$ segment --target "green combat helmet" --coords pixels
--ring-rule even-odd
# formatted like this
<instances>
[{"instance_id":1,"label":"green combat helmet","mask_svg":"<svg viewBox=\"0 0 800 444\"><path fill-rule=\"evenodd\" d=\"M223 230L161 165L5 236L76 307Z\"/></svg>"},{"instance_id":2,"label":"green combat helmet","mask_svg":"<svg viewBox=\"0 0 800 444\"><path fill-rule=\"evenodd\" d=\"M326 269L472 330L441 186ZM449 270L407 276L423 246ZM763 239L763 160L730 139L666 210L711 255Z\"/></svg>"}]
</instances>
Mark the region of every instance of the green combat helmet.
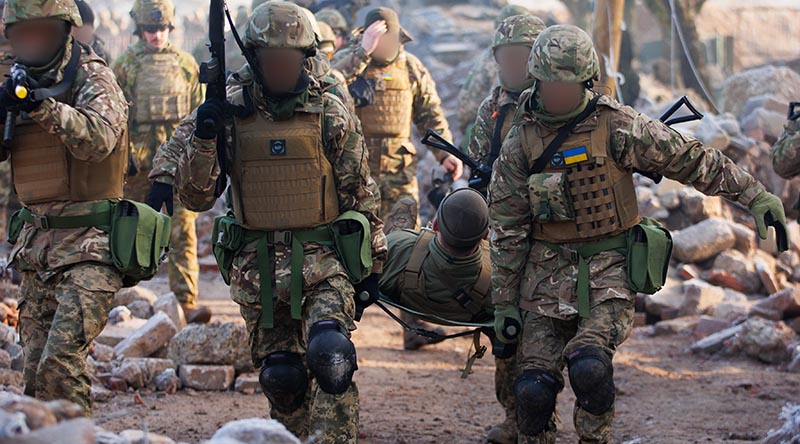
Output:
<instances>
[{"instance_id":1,"label":"green combat helmet","mask_svg":"<svg viewBox=\"0 0 800 444\"><path fill-rule=\"evenodd\" d=\"M498 27L495 33L492 46L493 50L501 46L507 45L518 44L532 46L537 37L546 27L545 23L537 17L532 15L516 15L505 19Z\"/></svg>"},{"instance_id":2,"label":"green combat helmet","mask_svg":"<svg viewBox=\"0 0 800 444\"><path fill-rule=\"evenodd\" d=\"M3 10L2 24L6 27L13 24L29 20L48 18L54 18L63 20L75 26L82 26L83 24L79 11L73 0L42 0L38 1L24 0L7 0Z\"/></svg>"},{"instance_id":3,"label":"green combat helmet","mask_svg":"<svg viewBox=\"0 0 800 444\"><path fill-rule=\"evenodd\" d=\"M245 28L244 43L246 48L264 47L269 48L292 48L307 51L316 46L316 38L313 25L309 20L306 14L298 5L284 1L274 0L263 4L253 10Z\"/></svg>"},{"instance_id":4,"label":"green combat helmet","mask_svg":"<svg viewBox=\"0 0 800 444\"><path fill-rule=\"evenodd\" d=\"M130 15L137 25L171 25L175 15L175 8L171 0L135 0Z\"/></svg>"},{"instance_id":5,"label":"green combat helmet","mask_svg":"<svg viewBox=\"0 0 800 444\"><path fill-rule=\"evenodd\" d=\"M332 28L334 32L339 31L346 33L350 31L349 30L347 22L343 15L337 10L329 8L324 8L316 13L315 16L318 22L327 24Z\"/></svg>"},{"instance_id":6,"label":"green combat helmet","mask_svg":"<svg viewBox=\"0 0 800 444\"><path fill-rule=\"evenodd\" d=\"M545 81L583 83L597 78L599 71L599 60L593 43L589 35L580 28L572 25L555 25L545 29L535 41L529 58L528 69L531 75L538 80Z\"/></svg>"},{"instance_id":7,"label":"green combat helmet","mask_svg":"<svg viewBox=\"0 0 800 444\"><path fill-rule=\"evenodd\" d=\"M530 11L526 8L522 6L517 5L507 4L500 11L500 12L496 18L494 24L495 30L505 20L510 17L520 15L529 15Z\"/></svg>"}]
</instances>

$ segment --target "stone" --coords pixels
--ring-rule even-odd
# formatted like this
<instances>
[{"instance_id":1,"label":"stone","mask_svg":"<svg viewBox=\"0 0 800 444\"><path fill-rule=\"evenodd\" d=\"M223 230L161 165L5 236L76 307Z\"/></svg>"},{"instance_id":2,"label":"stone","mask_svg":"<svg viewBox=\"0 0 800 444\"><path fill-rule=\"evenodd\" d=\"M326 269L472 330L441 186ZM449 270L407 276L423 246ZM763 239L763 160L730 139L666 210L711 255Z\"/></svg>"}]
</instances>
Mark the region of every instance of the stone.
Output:
<instances>
[{"instance_id":1,"label":"stone","mask_svg":"<svg viewBox=\"0 0 800 444\"><path fill-rule=\"evenodd\" d=\"M700 277L701 273L700 269L696 266L692 264L683 264L678 267L677 271L680 278L686 280L694 279Z\"/></svg>"},{"instance_id":2,"label":"stone","mask_svg":"<svg viewBox=\"0 0 800 444\"><path fill-rule=\"evenodd\" d=\"M741 324L729 328L710 335L695 342L690 347L690 352L702 354L713 354L723 349L727 343L737 335L743 328Z\"/></svg>"},{"instance_id":3,"label":"stone","mask_svg":"<svg viewBox=\"0 0 800 444\"><path fill-rule=\"evenodd\" d=\"M131 444L129 440L125 439L114 433L106 430L98 426L95 426L95 444Z\"/></svg>"},{"instance_id":4,"label":"stone","mask_svg":"<svg viewBox=\"0 0 800 444\"><path fill-rule=\"evenodd\" d=\"M43 428L21 436L15 437L14 444L51 444L55 443L64 444L95 444L94 426L91 420L84 418L78 418L65 421L47 428Z\"/></svg>"},{"instance_id":5,"label":"stone","mask_svg":"<svg viewBox=\"0 0 800 444\"><path fill-rule=\"evenodd\" d=\"M179 370L180 379L183 386L194 389L204 391L227 391L234 382L235 370L233 366L217 365L180 365Z\"/></svg>"},{"instance_id":6,"label":"stone","mask_svg":"<svg viewBox=\"0 0 800 444\"><path fill-rule=\"evenodd\" d=\"M680 313L685 316L704 314L723 301L725 296L725 292L722 288L714 286L699 279L693 279L683 283L684 298L680 307Z\"/></svg>"},{"instance_id":7,"label":"stone","mask_svg":"<svg viewBox=\"0 0 800 444\"><path fill-rule=\"evenodd\" d=\"M149 356L168 343L173 336L177 333L177 328L170 318L164 312L159 312L151 317L147 322L135 331L128 337L124 340L116 345L114 351L118 358L134 357L145 357Z\"/></svg>"},{"instance_id":8,"label":"stone","mask_svg":"<svg viewBox=\"0 0 800 444\"><path fill-rule=\"evenodd\" d=\"M792 348L792 355L790 363L787 366L787 371L793 373L800 373L800 343Z\"/></svg>"},{"instance_id":9,"label":"stone","mask_svg":"<svg viewBox=\"0 0 800 444\"><path fill-rule=\"evenodd\" d=\"M117 306L110 309L108 321L111 325L115 325L129 320L133 317L130 309L126 306Z\"/></svg>"},{"instance_id":10,"label":"stone","mask_svg":"<svg viewBox=\"0 0 800 444\"><path fill-rule=\"evenodd\" d=\"M257 393L262 393L263 390L259 382L259 373L247 373L241 375L236 378L234 385L234 390L241 393L245 394L250 395Z\"/></svg>"},{"instance_id":11,"label":"stone","mask_svg":"<svg viewBox=\"0 0 800 444\"><path fill-rule=\"evenodd\" d=\"M778 320L787 319L800 316L800 289L790 287L773 294L767 298L759 301L751 308L750 315L772 320Z\"/></svg>"},{"instance_id":12,"label":"stone","mask_svg":"<svg viewBox=\"0 0 800 444\"><path fill-rule=\"evenodd\" d=\"M784 103L786 108L789 102L800 96L800 75L789 67L769 65L741 71L727 78L722 86L722 107L724 111L740 116L748 100L755 97L767 94Z\"/></svg>"},{"instance_id":13,"label":"stone","mask_svg":"<svg viewBox=\"0 0 800 444\"><path fill-rule=\"evenodd\" d=\"M709 218L714 217L724 218L728 215L724 209L721 198L714 196L707 196L692 188L688 187L680 191L679 195L681 199L682 209L692 223L698 223Z\"/></svg>"},{"instance_id":14,"label":"stone","mask_svg":"<svg viewBox=\"0 0 800 444\"><path fill-rule=\"evenodd\" d=\"M66 420L80 418L84 417L85 411L77 404L63 399L46 402L46 406L52 411L58 422Z\"/></svg>"},{"instance_id":15,"label":"stone","mask_svg":"<svg viewBox=\"0 0 800 444\"><path fill-rule=\"evenodd\" d=\"M657 322L653 327L653 336L665 336L674 335L683 332L693 330L697 324L699 318L695 317L682 317L674 319Z\"/></svg>"},{"instance_id":16,"label":"stone","mask_svg":"<svg viewBox=\"0 0 800 444\"><path fill-rule=\"evenodd\" d=\"M211 443L215 440L229 439L251 444L301 444L301 441L290 432L279 422L273 419L251 418L234 421L226 424L218 430L212 437Z\"/></svg>"},{"instance_id":17,"label":"stone","mask_svg":"<svg viewBox=\"0 0 800 444\"><path fill-rule=\"evenodd\" d=\"M92 354L97 361L106 362L110 362L115 358L114 349L113 347L100 343L95 342L93 345L93 352Z\"/></svg>"},{"instance_id":18,"label":"stone","mask_svg":"<svg viewBox=\"0 0 800 444\"><path fill-rule=\"evenodd\" d=\"M782 135L786 118L786 105L783 110L779 112L763 108L753 110L742 118L742 131L748 136L760 140L764 140L773 143Z\"/></svg>"},{"instance_id":19,"label":"stone","mask_svg":"<svg viewBox=\"0 0 800 444\"><path fill-rule=\"evenodd\" d=\"M120 437L127 440L132 444L175 444L175 441L168 437L152 433L148 433L140 430L130 430L125 430L119 433Z\"/></svg>"},{"instance_id":20,"label":"stone","mask_svg":"<svg viewBox=\"0 0 800 444\"><path fill-rule=\"evenodd\" d=\"M177 367L174 361L168 359L148 358L125 358L119 366L112 371L112 376L122 379L127 383L129 387L136 389L144 387L152 383L154 378L168 369L172 369L174 371Z\"/></svg>"},{"instance_id":21,"label":"stone","mask_svg":"<svg viewBox=\"0 0 800 444\"><path fill-rule=\"evenodd\" d=\"M253 366L248 346L248 340L245 326L239 323L225 322L226 323L192 324L182 330L170 340L167 356L180 365L193 364L233 365L239 373L253 370Z\"/></svg>"},{"instance_id":22,"label":"stone","mask_svg":"<svg viewBox=\"0 0 800 444\"><path fill-rule=\"evenodd\" d=\"M115 346L133 334L136 330L144 325L148 321L143 319L134 318L115 324L107 324L95 340L95 342L113 347Z\"/></svg>"},{"instance_id":23,"label":"stone","mask_svg":"<svg viewBox=\"0 0 800 444\"><path fill-rule=\"evenodd\" d=\"M24 385L22 373L23 372L11 369L0 369L0 386L14 386L21 387Z\"/></svg>"},{"instance_id":24,"label":"stone","mask_svg":"<svg viewBox=\"0 0 800 444\"><path fill-rule=\"evenodd\" d=\"M714 258L713 269L722 271L731 275L739 284L729 287L747 294L751 294L758 293L762 286L761 280L757 268L756 263L747 257L741 252L734 249L722 252ZM715 282L711 281L722 286L722 282ZM766 268L764 264L761 265Z\"/></svg>"},{"instance_id":25,"label":"stone","mask_svg":"<svg viewBox=\"0 0 800 444\"><path fill-rule=\"evenodd\" d=\"M164 312L173 322L177 326L179 331L186 327L187 325L183 308L172 291L161 296L154 302L152 307L155 312Z\"/></svg>"},{"instance_id":26,"label":"stone","mask_svg":"<svg viewBox=\"0 0 800 444\"><path fill-rule=\"evenodd\" d=\"M17 371L22 371L24 367L24 350L22 346L13 342L12 344L6 344L3 348L9 355L11 358L11 369Z\"/></svg>"},{"instance_id":27,"label":"stone","mask_svg":"<svg viewBox=\"0 0 800 444\"><path fill-rule=\"evenodd\" d=\"M712 258L723 251L730 249L735 245L735 237L729 223L725 219L715 218L710 218L699 223L673 233L673 254L675 258L684 263L694 263Z\"/></svg>"},{"instance_id":28,"label":"stone","mask_svg":"<svg viewBox=\"0 0 800 444\"><path fill-rule=\"evenodd\" d=\"M658 191L657 196L660 202L661 206L670 211L674 210L680 207L681 201L679 195L679 190L669 190L662 192Z\"/></svg>"},{"instance_id":29,"label":"stone","mask_svg":"<svg viewBox=\"0 0 800 444\"><path fill-rule=\"evenodd\" d=\"M731 323L725 320L708 316L701 316L696 325L693 333L696 338L701 339L724 330L731 327Z\"/></svg>"},{"instance_id":30,"label":"stone","mask_svg":"<svg viewBox=\"0 0 800 444\"><path fill-rule=\"evenodd\" d=\"M734 249L748 255L752 253L757 248L756 235L755 231L744 225L739 223L728 221L733 231L735 239Z\"/></svg>"},{"instance_id":31,"label":"stone","mask_svg":"<svg viewBox=\"0 0 800 444\"><path fill-rule=\"evenodd\" d=\"M148 301L142 300L136 300L129 303L126 307L130 310L131 316L142 319L149 319L153 314L153 307Z\"/></svg>"},{"instance_id":32,"label":"stone","mask_svg":"<svg viewBox=\"0 0 800 444\"><path fill-rule=\"evenodd\" d=\"M115 295L112 305L113 307L120 306L128 306L132 301L142 300L148 302L149 306L153 304L157 298L157 295L152 291L140 286L133 286L135 287L124 288L118 291Z\"/></svg>"},{"instance_id":33,"label":"stone","mask_svg":"<svg viewBox=\"0 0 800 444\"><path fill-rule=\"evenodd\" d=\"M773 294L783 289L783 286L773 271L766 265L762 262L756 262L756 269L763 288L767 294Z\"/></svg>"},{"instance_id":34,"label":"stone","mask_svg":"<svg viewBox=\"0 0 800 444\"><path fill-rule=\"evenodd\" d=\"M796 444L798 435L800 437L800 404L787 404L782 407L782 412L780 416L785 422L779 429L770 430L766 438L764 438L759 444Z\"/></svg>"},{"instance_id":35,"label":"stone","mask_svg":"<svg viewBox=\"0 0 800 444\"><path fill-rule=\"evenodd\" d=\"M127 383L124 379L117 377L109 377L106 384L111 391L123 392L127 391L128 387Z\"/></svg>"},{"instance_id":36,"label":"stone","mask_svg":"<svg viewBox=\"0 0 800 444\"><path fill-rule=\"evenodd\" d=\"M677 311L683 303L684 297L682 287L680 283L675 283L672 279L668 277L665 287L654 294L650 295L644 295L644 310L649 314L660 318L663 312L670 311Z\"/></svg>"},{"instance_id":37,"label":"stone","mask_svg":"<svg viewBox=\"0 0 800 444\"><path fill-rule=\"evenodd\" d=\"M665 219L669 216L669 212L661 206L660 200L655 197L653 191L649 188L638 186L636 190L639 211L641 216L659 220Z\"/></svg>"},{"instance_id":38,"label":"stone","mask_svg":"<svg viewBox=\"0 0 800 444\"><path fill-rule=\"evenodd\" d=\"M741 332L737 334L733 342L733 347L750 357L769 364L774 364L786 361L790 358L788 347L793 342L797 340L795 333L784 323L780 321L776 322L754 316L743 323Z\"/></svg>"},{"instance_id":39,"label":"stone","mask_svg":"<svg viewBox=\"0 0 800 444\"><path fill-rule=\"evenodd\" d=\"M10 413L20 413L24 415L27 427L32 431L55 425L57 421L56 417L47 405L43 402L24 395L18 395L6 392L0 392L0 409Z\"/></svg>"},{"instance_id":40,"label":"stone","mask_svg":"<svg viewBox=\"0 0 800 444\"><path fill-rule=\"evenodd\" d=\"M92 399L96 402L107 402L113 399L114 393L110 390L102 386L97 384L93 384L91 388L91 393Z\"/></svg>"},{"instance_id":41,"label":"stone","mask_svg":"<svg viewBox=\"0 0 800 444\"><path fill-rule=\"evenodd\" d=\"M747 316L753 303L749 300L747 296L737 291L730 289L724 289L724 294L722 302L718 303L709 310L710 315L716 318L728 321L733 321Z\"/></svg>"},{"instance_id":42,"label":"stone","mask_svg":"<svg viewBox=\"0 0 800 444\"><path fill-rule=\"evenodd\" d=\"M698 138L705 145L713 147L724 151L730 143L730 137L726 131L717 123L717 119L722 116L706 115L699 123L694 130L694 136Z\"/></svg>"},{"instance_id":43,"label":"stone","mask_svg":"<svg viewBox=\"0 0 800 444\"><path fill-rule=\"evenodd\" d=\"M21 413L7 412L3 410L0 410L0 442L14 442L9 439L29 433L30 431L25 421L25 416Z\"/></svg>"},{"instance_id":44,"label":"stone","mask_svg":"<svg viewBox=\"0 0 800 444\"><path fill-rule=\"evenodd\" d=\"M0 346L4 346L8 344L16 343L16 330L12 327L8 326L4 324L0 324Z\"/></svg>"},{"instance_id":45,"label":"stone","mask_svg":"<svg viewBox=\"0 0 800 444\"><path fill-rule=\"evenodd\" d=\"M5 369L11 369L12 359L8 352L2 349L0 349L0 368Z\"/></svg>"},{"instance_id":46,"label":"stone","mask_svg":"<svg viewBox=\"0 0 800 444\"><path fill-rule=\"evenodd\" d=\"M181 383L180 379L177 375L175 369L171 368L165 370L154 378L154 382L158 391L166 392L168 394L175 394L181 387Z\"/></svg>"}]
</instances>

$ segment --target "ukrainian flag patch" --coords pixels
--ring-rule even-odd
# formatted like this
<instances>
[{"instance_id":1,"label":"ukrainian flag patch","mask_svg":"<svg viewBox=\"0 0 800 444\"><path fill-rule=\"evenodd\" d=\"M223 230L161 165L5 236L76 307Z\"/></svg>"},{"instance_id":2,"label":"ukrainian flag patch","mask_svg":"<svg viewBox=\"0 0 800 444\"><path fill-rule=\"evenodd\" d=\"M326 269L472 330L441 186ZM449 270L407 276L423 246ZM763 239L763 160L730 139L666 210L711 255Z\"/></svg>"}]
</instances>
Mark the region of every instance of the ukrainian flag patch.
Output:
<instances>
[{"instance_id":1,"label":"ukrainian flag patch","mask_svg":"<svg viewBox=\"0 0 800 444\"><path fill-rule=\"evenodd\" d=\"M561 153L563 157L565 165L570 165L588 160L588 155L587 150L585 146L578 147L566 150Z\"/></svg>"}]
</instances>

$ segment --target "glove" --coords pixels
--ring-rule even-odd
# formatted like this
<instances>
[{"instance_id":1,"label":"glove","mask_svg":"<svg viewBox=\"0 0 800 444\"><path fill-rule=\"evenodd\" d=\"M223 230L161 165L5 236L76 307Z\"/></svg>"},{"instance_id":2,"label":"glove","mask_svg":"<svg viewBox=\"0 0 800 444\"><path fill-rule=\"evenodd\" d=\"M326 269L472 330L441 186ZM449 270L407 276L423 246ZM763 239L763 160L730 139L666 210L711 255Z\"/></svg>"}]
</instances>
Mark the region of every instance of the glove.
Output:
<instances>
[{"instance_id":1,"label":"glove","mask_svg":"<svg viewBox=\"0 0 800 444\"><path fill-rule=\"evenodd\" d=\"M196 115L196 127L194 133L195 137L206 140L214 139L222 128L224 121L224 111L225 107L223 102L218 99L209 98L198 107Z\"/></svg>"},{"instance_id":2,"label":"glove","mask_svg":"<svg viewBox=\"0 0 800 444\"><path fill-rule=\"evenodd\" d=\"M762 191L751 203L749 208L755 220L759 237L766 240L768 232L768 227L771 226L775 228L777 246L780 252L788 250L788 239L785 215L783 205L778 197L766 191Z\"/></svg>"},{"instance_id":3,"label":"glove","mask_svg":"<svg viewBox=\"0 0 800 444\"><path fill-rule=\"evenodd\" d=\"M14 93L14 83L11 78L8 78L3 85L2 90L0 93L0 108L13 112L31 112L38 108L42 103L42 101L35 101L29 93L24 99L18 98Z\"/></svg>"},{"instance_id":4,"label":"glove","mask_svg":"<svg viewBox=\"0 0 800 444\"><path fill-rule=\"evenodd\" d=\"M154 181L147 194L145 203L157 211L161 211L162 206L166 205L167 214L171 216L173 215L173 186L163 182Z\"/></svg>"},{"instance_id":5,"label":"glove","mask_svg":"<svg viewBox=\"0 0 800 444\"><path fill-rule=\"evenodd\" d=\"M512 343L516 342L522 328L522 321L518 306L510 304L498 304L494 306L494 326L496 338L503 343Z\"/></svg>"},{"instance_id":6,"label":"glove","mask_svg":"<svg viewBox=\"0 0 800 444\"><path fill-rule=\"evenodd\" d=\"M365 308L366 308L379 300L380 290L379 288L380 274L376 273L373 273L359 283L354 286L355 291L356 313L355 320L360 321Z\"/></svg>"}]
</instances>

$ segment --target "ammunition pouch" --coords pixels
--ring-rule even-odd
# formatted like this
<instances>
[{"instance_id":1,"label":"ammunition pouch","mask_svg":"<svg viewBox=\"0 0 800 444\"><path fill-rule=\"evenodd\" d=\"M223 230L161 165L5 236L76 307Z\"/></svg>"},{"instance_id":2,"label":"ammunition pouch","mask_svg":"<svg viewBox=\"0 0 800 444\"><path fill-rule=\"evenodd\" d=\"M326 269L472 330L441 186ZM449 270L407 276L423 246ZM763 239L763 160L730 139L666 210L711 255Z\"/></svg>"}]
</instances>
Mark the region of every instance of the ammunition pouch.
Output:
<instances>
[{"instance_id":1,"label":"ammunition pouch","mask_svg":"<svg viewBox=\"0 0 800 444\"><path fill-rule=\"evenodd\" d=\"M636 225L626 233L627 249L626 257L628 284L630 289L637 292L648 294L653 294L662 288L665 282L673 246L672 238L668 230L655 220L648 218L643 218L642 222Z\"/></svg>"}]
</instances>

